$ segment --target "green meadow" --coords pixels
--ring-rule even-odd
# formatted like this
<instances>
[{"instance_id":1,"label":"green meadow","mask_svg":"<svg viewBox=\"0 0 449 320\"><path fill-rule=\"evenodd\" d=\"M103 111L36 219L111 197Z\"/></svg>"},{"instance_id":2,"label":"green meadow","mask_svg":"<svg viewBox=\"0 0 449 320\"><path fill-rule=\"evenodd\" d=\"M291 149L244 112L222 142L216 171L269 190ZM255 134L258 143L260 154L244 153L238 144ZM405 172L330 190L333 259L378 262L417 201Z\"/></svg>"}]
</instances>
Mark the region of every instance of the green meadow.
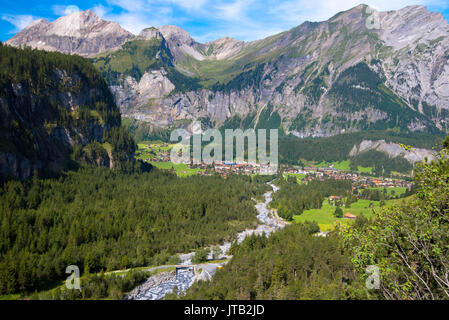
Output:
<instances>
[{"instance_id":1,"label":"green meadow","mask_svg":"<svg viewBox=\"0 0 449 320\"><path fill-rule=\"evenodd\" d=\"M321 231L329 231L334 229L337 222L345 224L349 224L353 223L353 220L335 218L334 214L336 207L328 203L327 198L323 203L323 207L319 209L306 210L302 215L293 216L296 223L301 223L306 221L317 222L320 227ZM375 201L365 200L361 199L356 203L351 204L351 208L342 207L343 213L350 213L356 216L364 215L364 216L369 218L374 217L374 212L380 210L380 201ZM391 200L385 201L387 208L406 200L404 198L399 200ZM374 205L370 209L370 204Z\"/></svg>"},{"instance_id":2,"label":"green meadow","mask_svg":"<svg viewBox=\"0 0 449 320\"><path fill-rule=\"evenodd\" d=\"M189 176L196 175L200 172L204 172L204 170L202 169L193 169L189 168L187 164L175 164L171 162L149 162L155 167L162 170L175 170L177 175L180 177L185 177Z\"/></svg>"},{"instance_id":3,"label":"green meadow","mask_svg":"<svg viewBox=\"0 0 449 320\"><path fill-rule=\"evenodd\" d=\"M292 176L297 178L297 182L299 183L303 182L301 181L307 176L304 174L300 174L288 173L284 173L284 179L287 179L288 176Z\"/></svg>"},{"instance_id":4,"label":"green meadow","mask_svg":"<svg viewBox=\"0 0 449 320\"><path fill-rule=\"evenodd\" d=\"M318 168L328 167L332 167L335 169L343 171L351 171L350 164L350 160L339 161L335 162L326 162L324 161L320 163L318 163L311 161L306 161L302 160L305 165L308 166L314 166ZM358 172L371 174L373 172L373 168L371 167L363 167L359 166L358 168Z\"/></svg>"},{"instance_id":5,"label":"green meadow","mask_svg":"<svg viewBox=\"0 0 449 320\"><path fill-rule=\"evenodd\" d=\"M387 190L387 194L390 196L400 196L404 194L406 192L407 188L405 187L388 187ZM384 188L382 187L378 187L374 188L370 188L373 190L378 190L382 192L384 191Z\"/></svg>"},{"instance_id":6,"label":"green meadow","mask_svg":"<svg viewBox=\"0 0 449 320\"><path fill-rule=\"evenodd\" d=\"M169 152L173 148L173 144L167 144L160 142L143 142L138 144L138 150L136 153L136 158L148 162L158 169L165 170L175 170L178 176L181 177L196 175L200 172L205 171L201 169L192 169L186 164L175 164L171 162L158 162L154 160L158 159L162 154Z\"/></svg>"}]
</instances>

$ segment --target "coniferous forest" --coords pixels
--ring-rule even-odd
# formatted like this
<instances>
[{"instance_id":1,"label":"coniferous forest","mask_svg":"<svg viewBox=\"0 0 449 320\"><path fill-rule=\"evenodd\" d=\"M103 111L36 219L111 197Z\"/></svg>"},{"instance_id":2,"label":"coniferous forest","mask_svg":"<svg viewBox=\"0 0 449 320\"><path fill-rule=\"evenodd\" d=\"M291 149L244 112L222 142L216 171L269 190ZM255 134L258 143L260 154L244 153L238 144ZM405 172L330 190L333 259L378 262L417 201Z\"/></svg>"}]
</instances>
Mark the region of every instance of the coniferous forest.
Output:
<instances>
[{"instance_id":1,"label":"coniferous forest","mask_svg":"<svg viewBox=\"0 0 449 320\"><path fill-rule=\"evenodd\" d=\"M247 239L240 245L234 245L231 249L234 258L222 271L218 271L212 282L197 282L182 299L205 300L215 299L234 300L260 300L325 299L365 299L369 297L356 273L353 268L350 256L343 248L341 238L336 234L323 238L314 235L319 229L315 223L307 223L292 226L274 234L268 238L261 236L253 236ZM178 298L173 295L166 298L171 299Z\"/></svg>"},{"instance_id":2,"label":"coniferous forest","mask_svg":"<svg viewBox=\"0 0 449 320\"><path fill-rule=\"evenodd\" d=\"M280 217L289 221L292 221L294 215L301 215L305 210L321 208L325 198L334 195L344 196L346 192L350 192L352 189L352 183L348 180L341 180L327 179L323 181L314 180L306 184L298 184L296 177L292 177L286 180L280 178L278 182L280 189L273 197L273 200L270 205L274 208L276 208Z\"/></svg>"},{"instance_id":3,"label":"coniferous forest","mask_svg":"<svg viewBox=\"0 0 449 320\"><path fill-rule=\"evenodd\" d=\"M76 172L66 173L55 179L40 179L36 177L27 181L9 181L0 188L0 294L34 291L64 277L63 273L67 265L79 265L84 273L116 270L132 267L164 264L175 254L228 240L238 232L257 224L253 198L260 197L268 187L248 177L232 176L225 180L220 177L201 177L179 178L169 172L161 172L155 169L149 173L125 173L103 168L86 168Z\"/></svg>"}]
</instances>

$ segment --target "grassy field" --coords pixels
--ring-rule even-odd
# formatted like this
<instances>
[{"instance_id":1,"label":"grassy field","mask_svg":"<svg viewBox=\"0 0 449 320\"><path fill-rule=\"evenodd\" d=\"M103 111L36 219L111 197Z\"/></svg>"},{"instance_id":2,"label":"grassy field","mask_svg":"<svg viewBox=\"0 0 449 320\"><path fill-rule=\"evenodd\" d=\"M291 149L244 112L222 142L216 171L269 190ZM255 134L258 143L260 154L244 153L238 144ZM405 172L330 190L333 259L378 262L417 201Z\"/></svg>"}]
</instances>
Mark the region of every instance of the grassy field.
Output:
<instances>
[{"instance_id":1,"label":"grassy field","mask_svg":"<svg viewBox=\"0 0 449 320\"><path fill-rule=\"evenodd\" d=\"M17 300L21 298L20 294L12 294L10 295L0 295L0 301L7 300Z\"/></svg>"},{"instance_id":2,"label":"grassy field","mask_svg":"<svg viewBox=\"0 0 449 320\"><path fill-rule=\"evenodd\" d=\"M284 173L284 179L287 179L287 176L293 176L297 178L298 183L302 183L300 182L307 176L304 174L300 174L288 173Z\"/></svg>"},{"instance_id":3,"label":"grassy field","mask_svg":"<svg viewBox=\"0 0 449 320\"><path fill-rule=\"evenodd\" d=\"M318 168L329 167L333 166L332 167L338 170L345 171L351 171L350 166L350 160L343 160L345 161L333 162L323 162L319 163L308 161L303 161L303 164L304 162L306 166L314 166ZM365 173L370 173L370 175L373 171L373 167L362 167L358 166L358 172Z\"/></svg>"},{"instance_id":4,"label":"grassy field","mask_svg":"<svg viewBox=\"0 0 449 320\"><path fill-rule=\"evenodd\" d=\"M388 187L387 190L387 194L390 196L400 196L404 194L406 192L407 188L405 187ZM383 187L378 187L376 188L370 188L373 190L378 190L381 192L385 191Z\"/></svg>"},{"instance_id":5,"label":"grassy field","mask_svg":"<svg viewBox=\"0 0 449 320\"><path fill-rule=\"evenodd\" d=\"M334 205L329 204L327 198L323 203L323 207L320 209L314 209L305 211L302 215L294 216L294 221L298 223L309 221L314 221L318 223L320 227L321 231L329 231L334 229L336 223L338 222L346 224L350 224L353 223L353 220L343 219L338 219L333 216L336 207L332 206ZM367 217L374 217L374 211L380 210L380 202L378 201L360 200L356 203L352 203L351 208L342 207L343 213L350 213L356 216L358 216L362 214ZM405 199L401 199L399 200L390 200L386 201L386 207L389 207L402 201ZM371 203L373 204L373 208L369 208Z\"/></svg>"},{"instance_id":6,"label":"grassy field","mask_svg":"<svg viewBox=\"0 0 449 320\"><path fill-rule=\"evenodd\" d=\"M138 149L136 153L136 158L143 160L149 159L152 160L156 158L157 156L161 156L162 154L167 153L173 148L173 144L167 144L156 142L143 142L138 144Z\"/></svg>"},{"instance_id":7,"label":"grassy field","mask_svg":"<svg viewBox=\"0 0 449 320\"><path fill-rule=\"evenodd\" d=\"M202 172L205 170L197 169L190 169L187 164L175 164L171 162L156 162L155 160L170 152L173 147L173 144L167 144L160 142L143 142L138 144L138 150L136 153L136 158L150 163L157 168L163 170L170 170L174 169L179 177L184 177L198 174L198 172Z\"/></svg>"},{"instance_id":8,"label":"grassy field","mask_svg":"<svg viewBox=\"0 0 449 320\"><path fill-rule=\"evenodd\" d=\"M152 165L159 169L164 170L170 170L175 169L176 172L179 177L185 177L189 176L196 175L199 173L197 172L202 172L205 170L199 169L193 169L189 168L187 164L174 164L171 162L150 162Z\"/></svg>"}]
</instances>

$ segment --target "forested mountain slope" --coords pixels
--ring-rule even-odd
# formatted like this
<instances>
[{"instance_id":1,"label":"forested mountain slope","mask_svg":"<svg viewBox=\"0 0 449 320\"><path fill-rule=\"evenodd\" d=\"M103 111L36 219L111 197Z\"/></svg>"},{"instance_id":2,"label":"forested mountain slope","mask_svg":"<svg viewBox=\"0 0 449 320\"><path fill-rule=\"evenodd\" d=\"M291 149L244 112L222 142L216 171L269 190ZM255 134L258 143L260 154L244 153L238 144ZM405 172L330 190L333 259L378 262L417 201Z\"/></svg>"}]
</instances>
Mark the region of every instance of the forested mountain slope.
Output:
<instances>
[{"instance_id":1,"label":"forested mountain slope","mask_svg":"<svg viewBox=\"0 0 449 320\"><path fill-rule=\"evenodd\" d=\"M112 159L115 153L115 160L124 160L128 157L132 157L135 147L134 143L120 127L121 123L120 112L106 83L97 70L84 58L28 49L18 49L0 44L0 173L5 176L24 178L30 177L34 171L57 171L69 165L70 155L75 150L77 157L98 165L112 167L113 163ZM99 144L107 141L111 142L106 149ZM83 150L84 145L88 148Z\"/></svg>"}]
</instances>

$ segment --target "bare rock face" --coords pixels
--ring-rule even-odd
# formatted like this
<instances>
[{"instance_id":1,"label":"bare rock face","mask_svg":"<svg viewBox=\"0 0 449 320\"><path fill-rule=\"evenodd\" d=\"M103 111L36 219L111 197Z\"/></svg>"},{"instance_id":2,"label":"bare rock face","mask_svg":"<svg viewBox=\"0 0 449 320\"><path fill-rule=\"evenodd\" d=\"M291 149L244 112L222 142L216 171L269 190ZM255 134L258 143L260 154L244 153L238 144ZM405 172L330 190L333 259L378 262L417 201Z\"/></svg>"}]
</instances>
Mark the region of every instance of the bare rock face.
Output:
<instances>
[{"instance_id":1,"label":"bare rock face","mask_svg":"<svg viewBox=\"0 0 449 320\"><path fill-rule=\"evenodd\" d=\"M384 140L374 141L368 140L364 140L358 145L354 146L349 155L351 158L365 152L370 151L376 151L381 152L387 154L391 158L402 157L409 161L412 165L427 158L430 161L436 157L432 151L426 149L414 148L408 151L402 148L399 144L393 143L388 143Z\"/></svg>"},{"instance_id":2,"label":"bare rock face","mask_svg":"<svg viewBox=\"0 0 449 320\"><path fill-rule=\"evenodd\" d=\"M205 44L206 55L210 58L214 58L218 60L226 59L236 55L243 50L247 43L231 38L225 37Z\"/></svg>"},{"instance_id":3,"label":"bare rock face","mask_svg":"<svg viewBox=\"0 0 449 320\"><path fill-rule=\"evenodd\" d=\"M163 70L153 70L155 71L150 71L144 74L139 83L137 87L137 90L140 96L139 99L143 101L150 99L162 98L167 95L171 93L175 88L175 87L166 76L168 74Z\"/></svg>"},{"instance_id":4,"label":"bare rock face","mask_svg":"<svg viewBox=\"0 0 449 320\"><path fill-rule=\"evenodd\" d=\"M174 57L176 61L183 61L187 55L188 55L200 61L204 60L204 54L200 53L198 49L200 45L194 41L191 37L188 32L176 26L170 26L162 26L159 30L167 42L171 52Z\"/></svg>"},{"instance_id":5,"label":"bare rock face","mask_svg":"<svg viewBox=\"0 0 449 320\"><path fill-rule=\"evenodd\" d=\"M157 28L151 27L152 28L147 28L141 31L141 32L138 37L138 39L149 40L154 40L152 39L161 40L163 39L163 35L162 34Z\"/></svg>"},{"instance_id":6,"label":"bare rock face","mask_svg":"<svg viewBox=\"0 0 449 320\"><path fill-rule=\"evenodd\" d=\"M428 12L423 6L412 6L396 11L377 13L374 28L367 24L373 12L368 6L361 5L338 14L327 21L315 23L307 22L286 32L253 42L244 42L229 38L220 39L204 44L198 43L184 30L175 26L144 29L135 39L125 32L125 40L159 40L162 44L155 57L147 57L157 62L136 74L131 69L109 82L123 115L148 122L155 127L168 127L178 120L208 118L217 127L237 114L241 119L255 112L257 122L262 111L272 106L271 112L279 114L284 131L300 137L324 137L344 133L393 128L416 131L448 130L449 120L449 27L440 14ZM78 41L87 43L90 47L82 50L88 55L102 50L91 43L101 43L94 30L101 25L104 32L116 26L86 12L81 14L84 28L63 27L76 20L77 15L62 18L55 22L37 21L9 41L65 52L74 52L82 48ZM182 76L208 84L190 89L175 87L190 81ZM42 33L59 43L50 46L39 37ZM111 48L124 42L112 40ZM183 75L174 75L174 69ZM79 30L90 30L86 34Z\"/></svg>"},{"instance_id":7,"label":"bare rock face","mask_svg":"<svg viewBox=\"0 0 449 320\"><path fill-rule=\"evenodd\" d=\"M387 83L399 96L408 101L411 106L423 113L432 114L433 119L439 128L444 129L447 122L437 116L438 110L449 110L449 26L440 13L428 12L424 6L410 6L398 11L380 13L380 37L390 49L383 65L387 78Z\"/></svg>"},{"instance_id":8,"label":"bare rock face","mask_svg":"<svg viewBox=\"0 0 449 320\"><path fill-rule=\"evenodd\" d=\"M138 82L134 78L129 76L124 80L123 85L110 87L116 98L117 104L121 106L122 112L127 113L136 105L147 106L151 105L151 102L157 99L162 99L171 93L176 87L168 80L166 70L160 69L162 70L155 70L146 72Z\"/></svg>"},{"instance_id":9,"label":"bare rock face","mask_svg":"<svg viewBox=\"0 0 449 320\"><path fill-rule=\"evenodd\" d=\"M168 95L161 94L159 85L146 88L155 92L142 95L136 94L138 80L127 77L122 85L113 88L122 111L125 115L162 127L173 124L176 120L187 119L210 118L217 127L236 114L241 118L255 112L258 117L270 104L281 117L284 130L299 137L322 137L379 127L379 123L390 122L386 127L400 126L411 131L426 131L435 126L442 129L449 118L444 112L449 106L447 91L449 60L447 45L449 32L447 24L439 14L431 13L421 6L409 7L399 11L378 13L379 29L368 29L367 18L372 11L368 6L361 5L337 15L325 22L304 24L287 32L257 41L247 43L228 38L219 39L205 44L196 43L185 30L172 26L165 26L159 30L173 54L173 62L179 71L192 77L203 77L202 73L182 63L188 56L199 65L204 62L225 61L231 70L243 69L244 73L236 78L224 80L237 85L213 89L203 88L198 90ZM389 96L395 96L395 112L383 106L390 103ZM379 79L379 84L367 84L364 77L368 74L371 79ZM158 32L154 28L148 37L158 37ZM400 108L406 108L411 111L404 115ZM364 68L354 68L361 64L368 66ZM353 73L344 75L353 67ZM206 80L215 75L207 74ZM381 88L380 83L384 84L386 89ZM406 116L408 120L399 123Z\"/></svg>"},{"instance_id":10,"label":"bare rock face","mask_svg":"<svg viewBox=\"0 0 449 320\"><path fill-rule=\"evenodd\" d=\"M91 56L120 47L123 43L135 36L122 28L116 23L103 20L97 16L94 12L87 10L88 11L74 13L68 16L62 17L53 22L49 22L43 19L35 21L26 28L5 43L13 46L20 47L26 45L35 48L50 51L56 51L68 54L76 54L86 56Z\"/></svg>"}]
</instances>

